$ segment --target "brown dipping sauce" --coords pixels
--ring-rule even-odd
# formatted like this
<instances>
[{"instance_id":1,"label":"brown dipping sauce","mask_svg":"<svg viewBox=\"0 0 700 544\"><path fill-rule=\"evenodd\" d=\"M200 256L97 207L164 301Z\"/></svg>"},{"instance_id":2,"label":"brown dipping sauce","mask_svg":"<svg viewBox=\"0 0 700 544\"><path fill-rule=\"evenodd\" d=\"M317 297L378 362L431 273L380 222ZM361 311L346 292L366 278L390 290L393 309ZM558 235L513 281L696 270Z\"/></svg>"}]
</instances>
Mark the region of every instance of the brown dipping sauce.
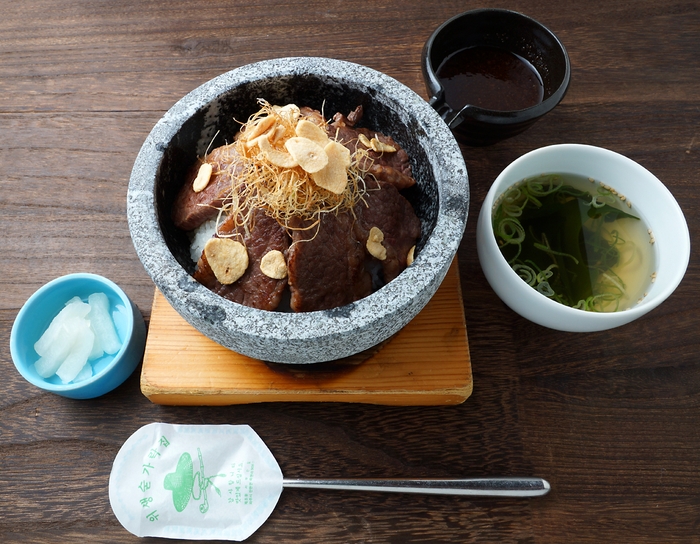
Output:
<instances>
[{"instance_id":1,"label":"brown dipping sauce","mask_svg":"<svg viewBox=\"0 0 700 544\"><path fill-rule=\"evenodd\" d=\"M487 46L477 46L460 50L447 57L437 69L436 74L444 89L446 103L454 109L459 110L468 104L491 110L502 111L512 111L524 109L538 104L542 101L544 93L543 83L536 69L525 59L506 50Z\"/></svg>"}]
</instances>

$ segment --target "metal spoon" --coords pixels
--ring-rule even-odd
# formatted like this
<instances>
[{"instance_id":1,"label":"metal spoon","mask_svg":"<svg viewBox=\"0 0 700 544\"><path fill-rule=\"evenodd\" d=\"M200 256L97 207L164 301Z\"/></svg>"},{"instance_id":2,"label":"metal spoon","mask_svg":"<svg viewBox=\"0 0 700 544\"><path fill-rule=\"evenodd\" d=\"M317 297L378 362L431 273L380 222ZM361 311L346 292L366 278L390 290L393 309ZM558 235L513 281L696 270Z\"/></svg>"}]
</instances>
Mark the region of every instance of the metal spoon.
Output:
<instances>
[{"instance_id":1,"label":"metal spoon","mask_svg":"<svg viewBox=\"0 0 700 544\"><path fill-rule=\"evenodd\" d=\"M283 487L367 491L454 495L481 497L533 497L545 495L550 491L550 485L546 480L539 478L469 478L465 479L283 479Z\"/></svg>"}]
</instances>

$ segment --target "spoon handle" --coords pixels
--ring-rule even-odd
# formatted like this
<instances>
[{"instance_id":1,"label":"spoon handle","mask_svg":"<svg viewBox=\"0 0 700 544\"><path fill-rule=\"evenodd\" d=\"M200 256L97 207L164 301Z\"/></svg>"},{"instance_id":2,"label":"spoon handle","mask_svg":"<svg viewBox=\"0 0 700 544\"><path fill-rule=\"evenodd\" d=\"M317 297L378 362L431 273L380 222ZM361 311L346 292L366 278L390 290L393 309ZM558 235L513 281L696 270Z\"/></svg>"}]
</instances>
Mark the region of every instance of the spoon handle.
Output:
<instances>
[{"instance_id":1,"label":"spoon handle","mask_svg":"<svg viewBox=\"0 0 700 544\"><path fill-rule=\"evenodd\" d=\"M539 478L468 478L466 479L283 479L283 486L290 488L303 488L349 490L385 492L393 492L490 497L532 497L545 495L550 491L550 485L546 480Z\"/></svg>"}]
</instances>

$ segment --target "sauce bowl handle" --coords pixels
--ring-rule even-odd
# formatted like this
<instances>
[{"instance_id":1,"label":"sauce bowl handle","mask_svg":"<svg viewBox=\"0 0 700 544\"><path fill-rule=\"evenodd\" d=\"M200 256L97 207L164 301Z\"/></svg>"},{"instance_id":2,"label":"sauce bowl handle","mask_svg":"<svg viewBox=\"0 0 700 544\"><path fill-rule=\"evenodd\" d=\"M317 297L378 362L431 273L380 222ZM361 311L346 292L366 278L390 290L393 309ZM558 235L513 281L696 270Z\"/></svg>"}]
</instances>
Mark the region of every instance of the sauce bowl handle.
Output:
<instances>
[{"instance_id":1,"label":"sauce bowl handle","mask_svg":"<svg viewBox=\"0 0 700 544\"><path fill-rule=\"evenodd\" d=\"M445 101L444 96L444 92L441 91L432 97L429 101L430 106L433 107L440 116L446 123L450 129L453 129L459 125L463 120L461 114L463 110L455 112Z\"/></svg>"}]
</instances>

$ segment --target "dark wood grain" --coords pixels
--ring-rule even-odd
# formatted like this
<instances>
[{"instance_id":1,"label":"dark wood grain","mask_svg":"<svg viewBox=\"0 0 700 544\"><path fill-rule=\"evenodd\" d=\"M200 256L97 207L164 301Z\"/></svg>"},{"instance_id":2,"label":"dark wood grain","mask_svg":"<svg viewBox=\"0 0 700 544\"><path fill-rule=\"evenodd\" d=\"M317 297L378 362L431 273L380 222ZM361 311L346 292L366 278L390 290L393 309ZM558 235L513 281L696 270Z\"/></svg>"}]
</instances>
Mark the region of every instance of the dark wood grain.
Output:
<instances>
[{"instance_id":1,"label":"dark wood grain","mask_svg":"<svg viewBox=\"0 0 700 544\"><path fill-rule=\"evenodd\" d=\"M140 392L137 372L114 392L92 401L75 401L44 393L25 382L13 368L9 350L10 328L20 307L36 288L62 274L84 270L108 276L124 288L148 319L154 286L133 251L125 214L127 185L133 160L151 127L174 102L201 83L231 68L266 58L296 55L327 56L362 63L396 78L426 98L419 66L423 43L439 22L469 8L501 5L495 2L347 1L240 2L27 0L3 4L0 31L0 364L4 382L0 401L0 541L24 543L72 542L119 543L139 541L123 529L110 510L107 488L112 461L123 441L139 427L149 422L250 424L268 444L288 477L433 477L536 475L549 479L553 491L545 498L489 500L286 489L270 520L250 538L250 542L489 542L548 543L571 542L700 542L700 259L694 250L685 279L670 298L646 317L619 329L584 335L546 330L515 315L494 295L481 272L475 250L475 225L480 205L492 180L510 161L537 147L566 141L609 147L643 164L669 187L686 215L693 241L700 236L700 7L696 1L514 1L507 5L547 24L566 44L572 60L572 87L561 105L525 133L488 148L463 148L471 183L470 221L458 255L474 376L474 394L457 407L404 408L345 404L270 404L214 408L153 406Z\"/></svg>"}]
</instances>

